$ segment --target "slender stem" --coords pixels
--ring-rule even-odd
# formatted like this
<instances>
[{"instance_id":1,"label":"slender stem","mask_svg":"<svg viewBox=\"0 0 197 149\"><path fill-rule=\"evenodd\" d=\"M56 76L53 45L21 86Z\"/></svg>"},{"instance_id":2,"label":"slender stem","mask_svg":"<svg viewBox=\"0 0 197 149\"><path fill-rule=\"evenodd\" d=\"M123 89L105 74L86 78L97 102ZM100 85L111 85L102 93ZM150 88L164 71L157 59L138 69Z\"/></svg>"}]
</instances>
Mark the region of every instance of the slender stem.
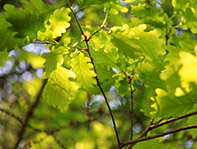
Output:
<instances>
[{"instance_id":1,"label":"slender stem","mask_svg":"<svg viewBox=\"0 0 197 149\"><path fill-rule=\"evenodd\" d=\"M118 144L119 149L120 147L120 143L121 145L120 141L116 125L114 117L110 106L108 102L107 98L101 85L98 77L95 65L93 59L89 50L89 46L88 42L90 38L88 39L86 35L84 33L79 22L74 13L70 5L68 0L67 0L68 4L69 9L70 7L71 12L73 15L77 23L82 35L83 35L83 39L84 37L83 41L85 41L86 46L86 50L88 53L90 59L93 66L94 72L96 73L96 77L95 78L97 82L97 84L100 89L102 93L108 108L108 110L109 110L112 121L114 128L114 129L116 136ZM105 24L106 20L105 22L106 18L104 21ZM103 23L102 25L104 26Z\"/></svg>"},{"instance_id":2,"label":"slender stem","mask_svg":"<svg viewBox=\"0 0 197 149\"><path fill-rule=\"evenodd\" d=\"M82 35L84 35L84 33L78 20L70 4L69 0L67 0L68 6L71 11L71 13L72 13L75 20L79 28Z\"/></svg>"},{"instance_id":3,"label":"slender stem","mask_svg":"<svg viewBox=\"0 0 197 149\"><path fill-rule=\"evenodd\" d=\"M184 115L182 115L177 118L171 118L166 120L162 122L160 122L164 119L162 119L157 122L153 124L153 117L151 120L150 126L148 126L136 140L140 139L141 138L142 138L147 135L148 132L156 128L172 122L185 118L192 116L197 114L197 112L192 112ZM136 144L134 143L129 146L133 146Z\"/></svg>"},{"instance_id":4,"label":"slender stem","mask_svg":"<svg viewBox=\"0 0 197 149\"><path fill-rule=\"evenodd\" d=\"M35 101L32 105L27 114L21 129L18 135L18 138L14 147L16 149L17 149L18 146L20 142L21 141L24 134L27 126L28 126L28 123L33 114L34 109L36 108L41 98L42 93L44 88L47 81L45 80L44 80L41 88L37 96Z\"/></svg>"},{"instance_id":5,"label":"slender stem","mask_svg":"<svg viewBox=\"0 0 197 149\"><path fill-rule=\"evenodd\" d=\"M197 110L196 112L189 113L184 115L182 115L177 118L171 118L159 123L154 124L150 126L150 128L151 130L164 125L178 120L188 117L192 116L197 114Z\"/></svg>"},{"instance_id":6,"label":"slender stem","mask_svg":"<svg viewBox=\"0 0 197 149\"><path fill-rule=\"evenodd\" d=\"M93 59L89 50L89 48L88 41L85 42L86 44L87 51L89 56L95 72L96 74L96 78L95 76L97 83L97 84L100 89L102 93L106 103L111 116L112 121L114 128L114 129L116 136L118 144L119 147L120 145L120 141L116 125L114 117L110 106L108 102L107 98L101 85L98 77L97 72Z\"/></svg>"},{"instance_id":7,"label":"slender stem","mask_svg":"<svg viewBox=\"0 0 197 149\"><path fill-rule=\"evenodd\" d=\"M131 98L131 100L130 107L131 105L130 110L132 111L130 111L131 125L131 137L130 138L132 141L133 137L133 132L134 118L134 99L132 85L131 81L129 82L130 86L130 92L131 96L130 94Z\"/></svg>"},{"instance_id":8,"label":"slender stem","mask_svg":"<svg viewBox=\"0 0 197 149\"><path fill-rule=\"evenodd\" d=\"M132 82L133 76L131 76L127 74L126 73L125 71L121 70L121 71L127 78L128 84L129 82L130 90L130 95L131 99L130 108L130 115L131 125L130 136L131 134L130 139L133 140L133 132L134 118L134 96L133 95L134 91L132 87ZM126 148L128 149L132 149L132 146L130 145Z\"/></svg>"},{"instance_id":9,"label":"slender stem","mask_svg":"<svg viewBox=\"0 0 197 149\"><path fill-rule=\"evenodd\" d=\"M170 134L185 130L197 128L197 125L188 125L190 126L185 126L180 128L165 132L155 135L150 136L143 138L141 138L134 140L129 141L121 144L121 148L129 144L135 144L133 143L137 144L136 143L144 141L149 140L160 137Z\"/></svg>"},{"instance_id":10,"label":"slender stem","mask_svg":"<svg viewBox=\"0 0 197 149\"><path fill-rule=\"evenodd\" d=\"M105 24L107 20L108 16L108 14L106 14L105 18L102 24L99 28L99 29L92 33L92 35L87 39L89 40L96 34L101 30L104 28L105 28Z\"/></svg>"}]
</instances>

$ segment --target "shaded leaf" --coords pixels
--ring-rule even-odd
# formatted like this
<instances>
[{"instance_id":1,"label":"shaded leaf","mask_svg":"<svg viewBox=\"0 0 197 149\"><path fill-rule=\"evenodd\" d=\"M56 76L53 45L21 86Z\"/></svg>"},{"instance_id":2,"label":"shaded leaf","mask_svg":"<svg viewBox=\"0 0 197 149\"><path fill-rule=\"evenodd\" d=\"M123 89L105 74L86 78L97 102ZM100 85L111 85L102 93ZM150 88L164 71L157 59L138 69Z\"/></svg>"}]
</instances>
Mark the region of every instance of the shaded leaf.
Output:
<instances>
[{"instance_id":1,"label":"shaded leaf","mask_svg":"<svg viewBox=\"0 0 197 149\"><path fill-rule=\"evenodd\" d=\"M42 57L46 59L46 61L44 65L45 65L45 71L44 76L45 78L49 77L50 73L56 69L58 65L59 66L62 65L64 60L63 55L64 54L66 54L68 52L66 48L65 50L65 48L60 46L60 47L56 49L54 47L50 53L44 53Z\"/></svg>"},{"instance_id":2,"label":"shaded leaf","mask_svg":"<svg viewBox=\"0 0 197 149\"><path fill-rule=\"evenodd\" d=\"M36 38L38 30L44 30L44 25L43 25L45 20L45 16L44 14L40 15L38 15L34 12L30 12L29 10L20 9L22 8L16 9L13 5L8 4L4 5L4 8L7 12L6 17L7 21L9 21L10 22L12 26L9 28L13 31L18 33L14 36L20 38L24 38L29 37L30 40L34 40Z\"/></svg>"},{"instance_id":3,"label":"shaded leaf","mask_svg":"<svg viewBox=\"0 0 197 149\"><path fill-rule=\"evenodd\" d=\"M74 98L79 86L78 85L77 83L69 80L69 78L75 78L74 73L60 66L58 66L57 69L52 72L51 73L49 77L43 93L44 97L48 102L49 104L59 108L60 110L64 110L69 102L70 100Z\"/></svg>"},{"instance_id":4,"label":"shaded leaf","mask_svg":"<svg viewBox=\"0 0 197 149\"><path fill-rule=\"evenodd\" d=\"M146 149L144 148L151 149L161 149L165 146L163 144L159 142L159 139L152 139L154 140L150 140L142 142L137 143L133 148L136 149Z\"/></svg>"},{"instance_id":5,"label":"shaded leaf","mask_svg":"<svg viewBox=\"0 0 197 149\"><path fill-rule=\"evenodd\" d=\"M0 47L0 51L4 51L5 50L10 51L16 48L17 49L19 47L21 47L25 45L25 40L23 39L16 38L14 37L16 33L13 32L8 29L8 27L12 26L11 25L10 23L6 21L6 18L4 14L0 14L0 36L4 38L1 38Z\"/></svg>"}]
</instances>

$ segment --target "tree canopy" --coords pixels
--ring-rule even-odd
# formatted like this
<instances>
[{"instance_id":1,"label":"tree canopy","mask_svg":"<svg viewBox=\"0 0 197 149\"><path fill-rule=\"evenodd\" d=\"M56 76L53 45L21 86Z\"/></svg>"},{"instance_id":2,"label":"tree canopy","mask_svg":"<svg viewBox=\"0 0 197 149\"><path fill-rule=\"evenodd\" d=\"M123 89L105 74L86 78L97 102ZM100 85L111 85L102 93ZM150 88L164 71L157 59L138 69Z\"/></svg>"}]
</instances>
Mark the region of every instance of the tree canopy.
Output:
<instances>
[{"instance_id":1,"label":"tree canopy","mask_svg":"<svg viewBox=\"0 0 197 149\"><path fill-rule=\"evenodd\" d=\"M0 26L0 132L0 149L17 149L21 148L44 149L74 149L114 149L118 148L137 149L174 149L197 148L197 50L197 1L193 0L42 0L22 0L18 1L1 1Z\"/></svg>"}]
</instances>

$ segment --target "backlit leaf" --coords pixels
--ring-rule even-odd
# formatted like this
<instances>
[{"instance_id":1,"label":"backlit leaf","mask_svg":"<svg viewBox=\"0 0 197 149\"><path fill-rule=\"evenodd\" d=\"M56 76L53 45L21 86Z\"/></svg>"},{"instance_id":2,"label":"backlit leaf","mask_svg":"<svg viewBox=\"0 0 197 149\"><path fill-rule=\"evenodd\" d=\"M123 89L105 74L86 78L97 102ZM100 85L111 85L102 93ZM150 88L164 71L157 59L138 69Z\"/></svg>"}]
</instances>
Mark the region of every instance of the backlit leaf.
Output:
<instances>
[{"instance_id":1,"label":"backlit leaf","mask_svg":"<svg viewBox=\"0 0 197 149\"><path fill-rule=\"evenodd\" d=\"M44 32L39 32L39 38L43 39L47 38L51 39L49 38L53 38L60 37L64 32L65 34L66 30L70 25L69 20L70 22L71 18L69 15L70 11L69 8L64 8L64 7L60 9L56 9L52 15L50 17L48 22L46 22L45 29L46 27L46 31L43 33Z\"/></svg>"},{"instance_id":2,"label":"backlit leaf","mask_svg":"<svg viewBox=\"0 0 197 149\"><path fill-rule=\"evenodd\" d=\"M86 58L83 53L78 51L77 51L70 56L74 59L72 59L71 62L72 69L71 69L75 74L78 81L79 81L83 88L87 89L93 87L93 86L96 82L95 78L94 78L96 75L93 69L93 65L92 65L90 60L87 56Z\"/></svg>"}]
</instances>

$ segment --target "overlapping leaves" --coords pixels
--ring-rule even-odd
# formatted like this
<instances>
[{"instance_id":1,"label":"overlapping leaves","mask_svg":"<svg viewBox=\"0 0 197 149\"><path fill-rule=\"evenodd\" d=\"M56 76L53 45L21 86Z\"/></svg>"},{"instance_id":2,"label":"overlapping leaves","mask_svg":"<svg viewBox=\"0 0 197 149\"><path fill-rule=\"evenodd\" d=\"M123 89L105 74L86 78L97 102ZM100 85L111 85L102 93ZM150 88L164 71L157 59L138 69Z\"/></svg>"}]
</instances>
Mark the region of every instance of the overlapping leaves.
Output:
<instances>
[{"instance_id":1,"label":"overlapping leaves","mask_svg":"<svg viewBox=\"0 0 197 149\"><path fill-rule=\"evenodd\" d=\"M175 116L187 113L188 110L193 108L194 104L196 104L197 102L197 96L196 91L197 87L196 76L196 60L197 60L196 56L192 54L194 51L195 44L190 45L182 42L180 42L181 48L176 48L172 46L168 46L169 52L169 53L166 58L170 61L170 64L169 64L161 75L161 79L165 80L165 84L167 85L168 91L169 92L166 92L162 90L157 90L157 96L156 98L158 103L157 106L157 110L159 115L163 117Z\"/></svg>"},{"instance_id":2,"label":"overlapping leaves","mask_svg":"<svg viewBox=\"0 0 197 149\"><path fill-rule=\"evenodd\" d=\"M0 14L0 36L4 38L1 38L0 47L0 51L4 51L5 50L10 51L15 48L23 46L25 43L24 44L25 40L24 39L16 38L14 37L16 33L13 32L8 29L11 25L10 23L6 21L6 16L4 14Z\"/></svg>"},{"instance_id":3,"label":"overlapping leaves","mask_svg":"<svg viewBox=\"0 0 197 149\"><path fill-rule=\"evenodd\" d=\"M58 37L62 36L62 33L65 33L67 28L70 26L69 20L70 22L71 18L69 15L70 11L69 8L62 8L60 9L56 9L52 15L50 17L48 21L47 21L45 26L46 30L45 32L39 32L39 38L43 40L44 39L49 39Z\"/></svg>"},{"instance_id":4,"label":"overlapping leaves","mask_svg":"<svg viewBox=\"0 0 197 149\"><path fill-rule=\"evenodd\" d=\"M6 17L7 21L11 23L12 26L9 28L13 31L18 33L15 36L19 38L24 38L28 37L31 40L35 39L39 30L44 30L44 26L43 26L45 19L48 14L46 12L51 10L50 6L49 9L41 0L31 1L30 2L26 1L23 0L22 2L24 5L24 9L20 8L18 9L16 8L12 5L6 4L4 7L4 8L7 12ZM34 6L29 9L31 5Z\"/></svg>"}]
</instances>

